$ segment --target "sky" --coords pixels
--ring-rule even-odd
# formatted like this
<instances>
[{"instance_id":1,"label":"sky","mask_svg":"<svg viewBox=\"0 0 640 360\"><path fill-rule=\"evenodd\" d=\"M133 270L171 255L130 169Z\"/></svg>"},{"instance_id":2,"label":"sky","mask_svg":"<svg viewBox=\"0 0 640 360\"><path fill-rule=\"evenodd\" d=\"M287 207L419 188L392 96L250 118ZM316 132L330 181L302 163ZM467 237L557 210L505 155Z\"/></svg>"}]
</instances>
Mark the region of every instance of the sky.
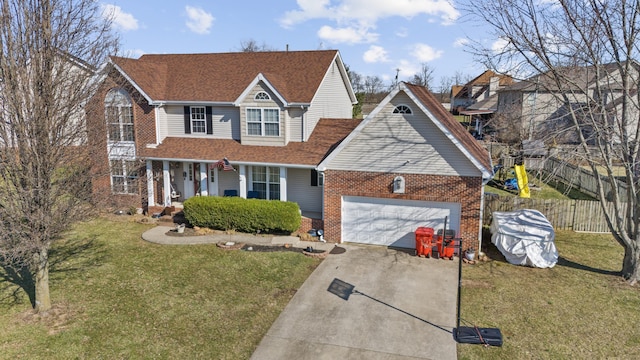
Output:
<instances>
[{"instance_id":1,"label":"sky","mask_svg":"<svg viewBox=\"0 0 640 360\"><path fill-rule=\"evenodd\" d=\"M281 0L268 1L246 0L205 1L189 0L113 0L102 2L103 14L113 14L113 27L121 36L121 55L136 58L145 54L231 52L240 51L242 44L251 40L275 50L301 50L338 49L344 62L352 70L364 76L379 76L389 86L398 74L399 80L409 80L425 63L433 70L434 88L438 87L441 78L453 76L457 72L474 77L486 70L464 49L470 39L486 42L484 29L464 19L459 2L444 0Z\"/></svg>"}]
</instances>

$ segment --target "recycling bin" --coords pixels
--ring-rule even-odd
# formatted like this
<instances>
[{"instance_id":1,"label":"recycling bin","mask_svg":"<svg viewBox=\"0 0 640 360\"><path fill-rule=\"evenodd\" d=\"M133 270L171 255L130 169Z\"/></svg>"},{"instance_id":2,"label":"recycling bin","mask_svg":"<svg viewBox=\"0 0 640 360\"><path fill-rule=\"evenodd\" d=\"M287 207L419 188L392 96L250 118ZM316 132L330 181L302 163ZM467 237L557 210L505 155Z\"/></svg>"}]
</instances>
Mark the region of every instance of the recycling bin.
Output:
<instances>
[{"instance_id":1,"label":"recycling bin","mask_svg":"<svg viewBox=\"0 0 640 360\"><path fill-rule=\"evenodd\" d=\"M446 230L443 237L443 232L441 228L434 237L436 244L439 258L447 258L453 260L455 252L456 246L455 231L450 229Z\"/></svg>"}]
</instances>

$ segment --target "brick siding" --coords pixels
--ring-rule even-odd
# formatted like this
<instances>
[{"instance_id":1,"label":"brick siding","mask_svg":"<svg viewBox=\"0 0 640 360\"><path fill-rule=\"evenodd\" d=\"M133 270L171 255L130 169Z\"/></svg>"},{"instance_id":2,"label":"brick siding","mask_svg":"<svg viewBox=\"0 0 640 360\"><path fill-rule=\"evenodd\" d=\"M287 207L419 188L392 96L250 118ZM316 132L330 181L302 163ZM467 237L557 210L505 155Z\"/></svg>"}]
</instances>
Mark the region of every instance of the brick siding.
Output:
<instances>
[{"instance_id":1,"label":"brick siding","mask_svg":"<svg viewBox=\"0 0 640 360\"><path fill-rule=\"evenodd\" d=\"M329 170L325 172L324 197L325 216L324 223L325 238L331 242L341 242L341 226L342 214L342 196L356 196L411 200L448 202L461 203L460 232L458 236L464 239L465 248L477 244L480 222L481 195L482 181L480 177L462 177L412 174L346 171ZM393 194L393 181L396 176L403 176L405 180L405 194Z\"/></svg>"}]
</instances>

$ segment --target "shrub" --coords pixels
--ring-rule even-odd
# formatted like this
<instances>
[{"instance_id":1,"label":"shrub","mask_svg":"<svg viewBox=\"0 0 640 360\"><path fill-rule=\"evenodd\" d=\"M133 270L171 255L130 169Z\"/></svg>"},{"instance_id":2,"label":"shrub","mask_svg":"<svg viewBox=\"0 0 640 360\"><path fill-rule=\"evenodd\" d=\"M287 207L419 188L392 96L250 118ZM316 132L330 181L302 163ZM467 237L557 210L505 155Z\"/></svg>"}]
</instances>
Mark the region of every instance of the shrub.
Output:
<instances>
[{"instance_id":1,"label":"shrub","mask_svg":"<svg viewBox=\"0 0 640 360\"><path fill-rule=\"evenodd\" d=\"M301 220L300 211L297 203L274 200L246 199L238 197L192 197L185 201L183 210L185 218L191 224L195 226L204 227L221 230L234 230L249 233L261 232L266 233L292 233L300 228Z\"/></svg>"}]
</instances>

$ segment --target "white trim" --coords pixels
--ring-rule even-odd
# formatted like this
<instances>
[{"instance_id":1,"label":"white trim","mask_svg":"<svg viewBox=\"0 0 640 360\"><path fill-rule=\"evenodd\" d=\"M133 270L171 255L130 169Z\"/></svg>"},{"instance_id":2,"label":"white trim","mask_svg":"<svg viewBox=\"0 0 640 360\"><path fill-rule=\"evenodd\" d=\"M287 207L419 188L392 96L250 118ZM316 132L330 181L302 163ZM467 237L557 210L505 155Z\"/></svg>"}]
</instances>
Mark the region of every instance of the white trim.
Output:
<instances>
[{"instance_id":1,"label":"white trim","mask_svg":"<svg viewBox=\"0 0 640 360\"><path fill-rule=\"evenodd\" d=\"M187 135L207 135L207 121L206 106L203 106L193 105L189 107L190 132L191 133ZM193 116L194 114L193 109L195 108L202 109L202 111L203 119L194 119ZM194 121L203 122L204 124L204 131L194 131Z\"/></svg>"},{"instance_id":2,"label":"white trim","mask_svg":"<svg viewBox=\"0 0 640 360\"><path fill-rule=\"evenodd\" d=\"M239 177L238 181L239 187L239 196L243 198L247 198L247 191L246 170L246 166L244 165L240 165L239 168Z\"/></svg>"},{"instance_id":3,"label":"white trim","mask_svg":"<svg viewBox=\"0 0 640 360\"><path fill-rule=\"evenodd\" d=\"M171 194L170 171L170 166L169 161L163 161L163 192L164 200L163 205L166 207L171 206Z\"/></svg>"},{"instance_id":4,"label":"white trim","mask_svg":"<svg viewBox=\"0 0 640 360\"><path fill-rule=\"evenodd\" d=\"M209 195L208 186L208 182L209 172L207 163L201 162L200 165L200 195L203 196L207 196Z\"/></svg>"},{"instance_id":5,"label":"white trim","mask_svg":"<svg viewBox=\"0 0 640 360\"><path fill-rule=\"evenodd\" d=\"M245 89L240 95L233 103L236 106L240 106L244 100L248 95L255 87L261 80L276 96L276 98L280 100L284 107L289 107L288 102L284 98L276 89L266 78L262 73L259 73Z\"/></svg>"},{"instance_id":6,"label":"white trim","mask_svg":"<svg viewBox=\"0 0 640 360\"><path fill-rule=\"evenodd\" d=\"M148 199L147 204L149 206L155 206L155 198L153 182L153 174L152 161L147 159L146 164L146 168L147 190L147 195Z\"/></svg>"},{"instance_id":7,"label":"white trim","mask_svg":"<svg viewBox=\"0 0 640 360\"><path fill-rule=\"evenodd\" d=\"M280 201L287 201L287 174L286 167L280 167L279 170L279 176L280 196Z\"/></svg>"},{"instance_id":8,"label":"white trim","mask_svg":"<svg viewBox=\"0 0 640 360\"><path fill-rule=\"evenodd\" d=\"M307 169L316 169L315 165L296 164L278 163L257 162L245 161L231 161L231 165L263 166L267 166L278 167L283 166L288 168ZM144 157L145 160L149 160L164 161L164 160L176 162L200 162L204 159L198 159L190 158L192 159L182 158L172 158L150 157ZM206 159L207 162L216 162L217 160L213 161L209 159Z\"/></svg>"}]
</instances>

